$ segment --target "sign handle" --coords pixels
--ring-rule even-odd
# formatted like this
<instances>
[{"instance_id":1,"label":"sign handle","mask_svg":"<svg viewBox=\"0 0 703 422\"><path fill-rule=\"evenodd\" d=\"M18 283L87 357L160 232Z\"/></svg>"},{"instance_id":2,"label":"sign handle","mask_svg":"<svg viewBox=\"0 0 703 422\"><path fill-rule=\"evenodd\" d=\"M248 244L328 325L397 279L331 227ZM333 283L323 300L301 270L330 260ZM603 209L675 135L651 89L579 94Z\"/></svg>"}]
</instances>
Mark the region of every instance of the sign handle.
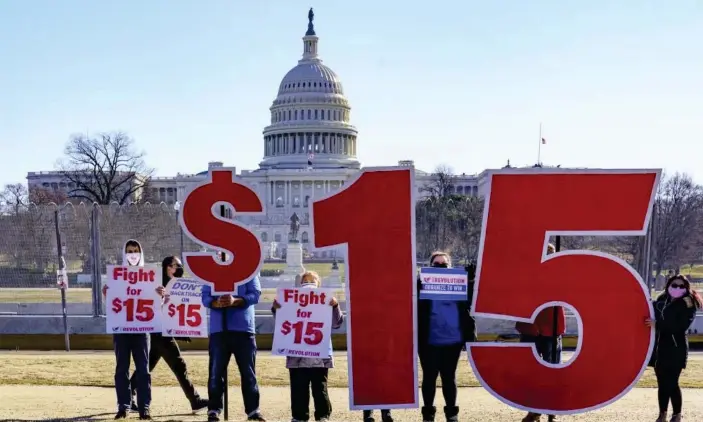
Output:
<instances>
[{"instance_id":1,"label":"sign handle","mask_svg":"<svg viewBox=\"0 0 703 422\"><path fill-rule=\"evenodd\" d=\"M58 264L59 272L63 278L63 284L59 286L61 294L62 315L64 331L65 351L70 351L70 343L67 319L67 302L66 298L67 278L65 274L66 267L65 260L63 256L63 249L60 231L59 228L59 213L58 209L54 211L54 217L56 237L58 257Z\"/></svg>"}]
</instances>

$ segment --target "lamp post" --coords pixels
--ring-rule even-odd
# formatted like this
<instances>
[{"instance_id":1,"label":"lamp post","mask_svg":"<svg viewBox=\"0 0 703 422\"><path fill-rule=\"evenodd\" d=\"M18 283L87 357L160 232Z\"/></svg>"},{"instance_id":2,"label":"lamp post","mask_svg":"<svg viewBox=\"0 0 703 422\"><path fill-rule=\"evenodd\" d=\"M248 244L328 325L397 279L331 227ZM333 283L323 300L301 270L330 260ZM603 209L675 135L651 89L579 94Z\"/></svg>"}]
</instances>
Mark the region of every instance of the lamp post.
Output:
<instances>
[{"instance_id":1,"label":"lamp post","mask_svg":"<svg viewBox=\"0 0 703 422\"><path fill-rule=\"evenodd\" d=\"M182 259L183 249L183 231L181 226L180 228L179 214L179 210L180 212L181 205L179 201L176 201L173 206L174 209L176 213L176 220L179 227L180 237L180 255L179 255Z\"/></svg>"}]
</instances>

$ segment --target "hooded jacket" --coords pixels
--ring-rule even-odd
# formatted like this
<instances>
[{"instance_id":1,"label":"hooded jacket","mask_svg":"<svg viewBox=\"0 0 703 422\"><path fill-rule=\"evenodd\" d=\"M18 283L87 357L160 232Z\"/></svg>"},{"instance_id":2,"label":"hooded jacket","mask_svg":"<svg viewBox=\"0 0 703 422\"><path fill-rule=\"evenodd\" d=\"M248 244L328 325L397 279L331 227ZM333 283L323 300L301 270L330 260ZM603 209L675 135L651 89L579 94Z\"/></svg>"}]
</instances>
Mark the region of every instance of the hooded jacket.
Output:
<instances>
[{"instance_id":1,"label":"hooded jacket","mask_svg":"<svg viewBox=\"0 0 703 422\"><path fill-rule=\"evenodd\" d=\"M128 239L123 246L122 251L122 265L125 266L130 266L129 262L127 261L126 252L127 243L131 243L131 242L135 243L139 245L140 252L140 256L141 255L139 264L137 266L143 267L144 265L144 250L140 242L134 239Z\"/></svg>"},{"instance_id":2,"label":"hooded jacket","mask_svg":"<svg viewBox=\"0 0 703 422\"><path fill-rule=\"evenodd\" d=\"M694 299L688 294L680 299L674 299L665 292L653 304L655 319L655 342L653 352L650 359L649 366L657 368L685 369L687 365L688 353L689 349L687 332L695 318L697 309Z\"/></svg>"}]
</instances>

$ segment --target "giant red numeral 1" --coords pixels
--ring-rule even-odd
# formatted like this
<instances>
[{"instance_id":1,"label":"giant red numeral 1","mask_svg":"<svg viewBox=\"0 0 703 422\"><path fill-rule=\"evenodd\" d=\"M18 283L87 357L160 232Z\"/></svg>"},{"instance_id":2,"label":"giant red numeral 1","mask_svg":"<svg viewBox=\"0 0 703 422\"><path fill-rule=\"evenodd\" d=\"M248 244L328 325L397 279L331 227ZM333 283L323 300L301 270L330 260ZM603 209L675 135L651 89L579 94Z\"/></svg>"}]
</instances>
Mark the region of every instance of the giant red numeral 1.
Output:
<instances>
[{"instance_id":1,"label":"giant red numeral 1","mask_svg":"<svg viewBox=\"0 0 703 422\"><path fill-rule=\"evenodd\" d=\"M417 374L415 332L415 294L414 177L412 169L370 169L361 172L358 178L334 195L314 202L312 206L313 238L317 249L346 243L347 322L350 398L351 410L417 407Z\"/></svg>"},{"instance_id":2,"label":"giant red numeral 1","mask_svg":"<svg viewBox=\"0 0 703 422\"><path fill-rule=\"evenodd\" d=\"M469 348L472 365L483 386L502 401L522 409L555 414L577 413L605 406L625 394L643 373L653 344L653 331L644 325L644 319L653 315L645 287L638 275L623 261L607 254L591 251L568 251L546 257L545 246L549 235L645 235L660 171L612 171L546 172L542 170L540 174L519 172L497 172L492 175L490 194L485 209L478 278L475 288L473 312L477 316L530 322L544 306L559 304L571 306L579 319L579 344L572 361L562 365L546 365L535 357L530 345L496 344L472 344Z\"/></svg>"},{"instance_id":3,"label":"giant red numeral 1","mask_svg":"<svg viewBox=\"0 0 703 422\"><path fill-rule=\"evenodd\" d=\"M182 253L186 269L198 279L212 286L214 294L236 293L237 285L248 281L258 274L263 262L261 243L255 234L240 223L220 216L219 206L225 204L231 206L238 215L260 215L264 213L262 202L254 191L244 184L237 181L231 169L221 168L210 172L207 180L188 193L184 199L181 215L181 227L190 238L204 246L227 252L228 261L223 262L212 252L190 252Z\"/></svg>"}]
</instances>

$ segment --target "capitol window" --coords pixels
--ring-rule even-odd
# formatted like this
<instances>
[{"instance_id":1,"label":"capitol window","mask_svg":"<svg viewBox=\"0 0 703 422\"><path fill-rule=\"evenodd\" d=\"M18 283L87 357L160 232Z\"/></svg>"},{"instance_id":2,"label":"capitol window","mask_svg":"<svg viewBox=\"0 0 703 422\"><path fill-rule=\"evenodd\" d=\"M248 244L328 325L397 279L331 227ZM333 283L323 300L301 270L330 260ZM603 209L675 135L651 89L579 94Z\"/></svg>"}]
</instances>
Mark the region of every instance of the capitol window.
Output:
<instances>
[{"instance_id":1,"label":"capitol window","mask_svg":"<svg viewBox=\"0 0 703 422\"><path fill-rule=\"evenodd\" d=\"M311 111L309 108L307 111L307 119L310 120L311 118Z\"/></svg>"},{"instance_id":2,"label":"capitol window","mask_svg":"<svg viewBox=\"0 0 703 422\"><path fill-rule=\"evenodd\" d=\"M266 232L262 232L261 235L261 241L263 242L267 242L268 240L268 236Z\"/></svg>"},{"instance_id":3,"label":"capitol window","mask_svg":"<svg viewBox=\"0 0 703 422\"><path fill-rule=\"evenodd\" d=\"M275 242L281 242L281 234L279 233L275 233L274 238Z\"/></svg>"},{"instance_id":4,"label":"capitol window","mask_svg":"<svg viewBox=\"0 0 703 422\"><path fill-rule=\"evenodd\" d=\"M276 201L276 206L279 207L283 207L283 201L282 197L278 197Z\"/></svg>"},{"instance_id":5,"label":"capitol window","mask_svg":"<svg viewBox=\"0 0 703 422\"><path fill-rule=\"evenodd\" d=\"M308 243L309 239L308 234L307 232L303 232L301 235L301 239L302 243Z\"/></svg>"},{"instance_id":6,"label":"capitol window","mask_svg":"<svg viewBox=\"0 0 703 422\"><path fill-rule=\"evenodd\" d=\"M318 110L314 110L314 119L317 120L318 118Z\"/></svg>"}]
</instances>

